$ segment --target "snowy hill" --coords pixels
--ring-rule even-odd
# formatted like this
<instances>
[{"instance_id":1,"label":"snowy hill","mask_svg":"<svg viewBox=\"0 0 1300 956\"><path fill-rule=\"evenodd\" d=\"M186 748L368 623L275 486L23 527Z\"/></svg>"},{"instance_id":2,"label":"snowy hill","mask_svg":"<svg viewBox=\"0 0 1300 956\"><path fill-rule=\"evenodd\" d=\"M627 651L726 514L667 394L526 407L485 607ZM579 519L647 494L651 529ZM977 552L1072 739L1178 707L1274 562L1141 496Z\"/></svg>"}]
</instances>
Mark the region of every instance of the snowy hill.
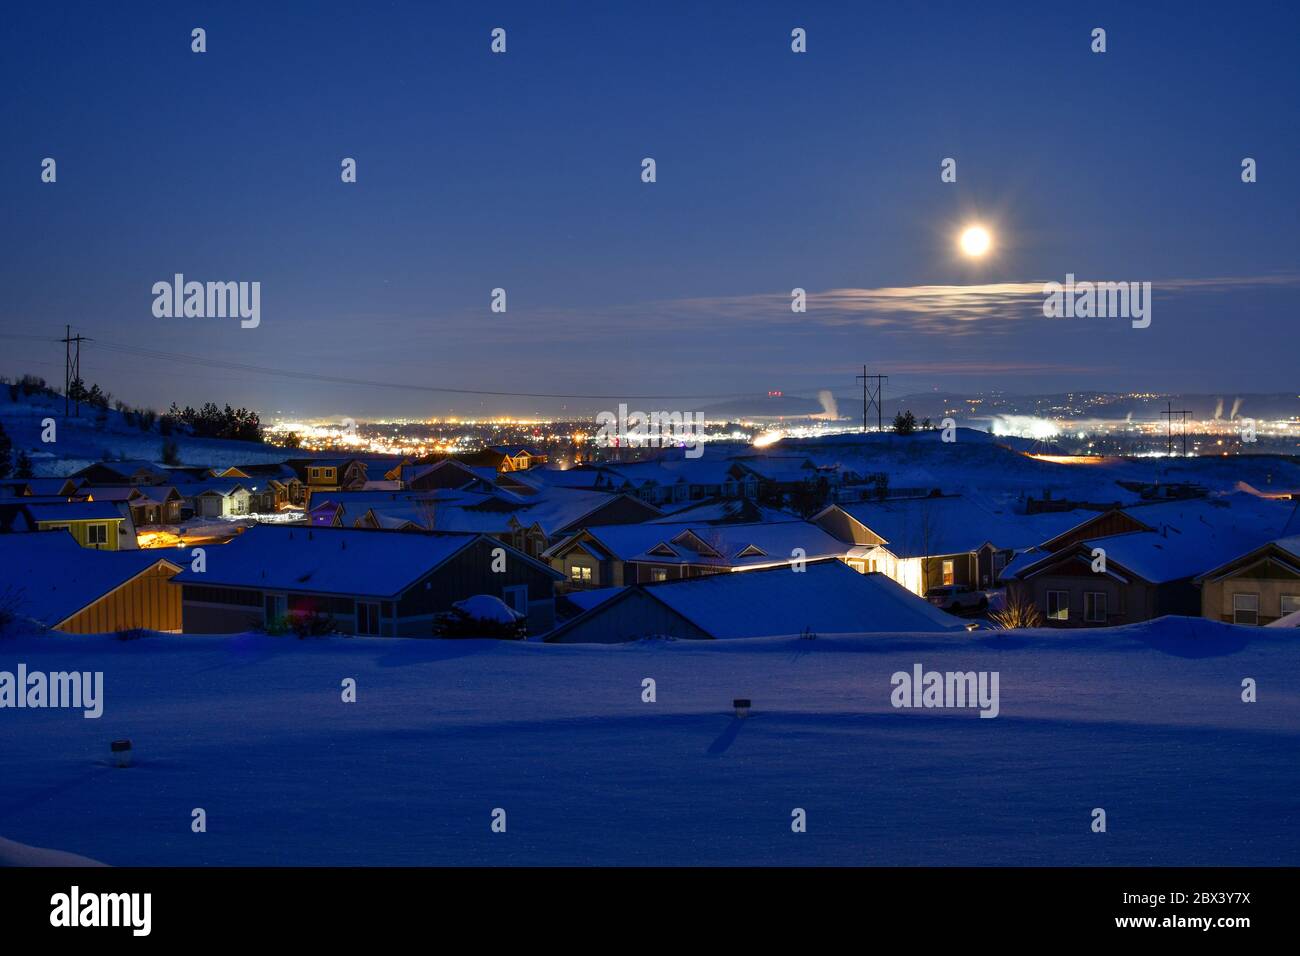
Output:
<instances>
[{"instance_id":1,"label":"snowy hill","mask_svg":"<svg viewBox=\"0 0 1300 956\"><path fill-rule=\"evenodd\" d=\"M782 440L753 453L763 455L806 455L819 465L837 464L860 474L887 473L891 487L941 488L945 493L981 495L1006 503L1021 496L1041 498L1049 491L1054 498L1107 503L1136 504L1141 496L1117 483L1190 483L1202 484L1212 493L1232 493L1241 481L1264 494L1300 493L1300 461L1290 457L1234 455L1225 457L1052 459L1031 456L1051 454L1051 450L1024 439L998 437L976 430L958 427L955 442L943 443L940 431L919 432L909 436L871 433Z\"/></svg>"},{"instance_id":2,"label":"snowy hill","mask_svg":"<svg viewBox=\"0 0 1300 956\"><path fill-rule=\"evenodd\" d=\"M888 635L588 646L476 641L159 636L132 641L70 636L0 639L0 668L103 670L105 715L93 721L72 710L0 710L0 749L5 755L0 836L28 846L52 847L116 865L475 864L1294 865L1300 858L1295 796L1300 787L1300 646L1290 632L1170 618L1129 629L948 636ZM892 673L924 668L1000 672L1000 716L982 720L974 710L895 710L890 703ZM109 741L133 740L136 765L123 770L108 765ZM1241 702L1242 678L1258 681L1260 703ZM191 833L191 809L207 811L208 833ZM489 831L493 808L507 810L507 833ZM807 810L807 833L791 832L792 808ZM752 698L752 717L732 716L735 697ZM1107 833L1089 830L1096 806L1108 813ZM357 702L341 702L340 682L356 679ZM656 680L657 702L642 703L642 680Z\"/></svg>"},{"instance_id":3,"label":"snowy hill","mask_svg":"<svg viewBox=\"0 0 1300 956\"><path fill-rule=\"evenodd\" d=\"M38 477L62 477L97 461L110 460L142 460L161 463L164 438L155 424L149 433L127 422L123 414L113 409L101 411L82 403L80 418L63 418L64 398L42 394L20 395L15 402L8 387L0 387L0 422L11 439L15 459L20 450L26 450L33 463L33 470ZM230 441L177 435L170 436L178 445L180 463L213 467L281 461L290 456L311 457L311 452L294 451L262 443ZM42 420L52 418L57 422L56 442L47 444L41 441Z\"/></svg>"}]
</instances>

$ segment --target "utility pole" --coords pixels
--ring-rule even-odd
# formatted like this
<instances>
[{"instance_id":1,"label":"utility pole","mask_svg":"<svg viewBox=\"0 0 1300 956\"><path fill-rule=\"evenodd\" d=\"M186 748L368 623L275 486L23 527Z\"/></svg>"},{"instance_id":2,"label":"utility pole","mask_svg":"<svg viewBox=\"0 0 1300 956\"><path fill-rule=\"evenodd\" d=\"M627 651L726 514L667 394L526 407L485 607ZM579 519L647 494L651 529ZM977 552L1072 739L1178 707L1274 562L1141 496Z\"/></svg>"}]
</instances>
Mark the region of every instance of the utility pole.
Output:
<instances>
[{"instance_id":1,"label":"utility pole","mask_svg":"<svg viewBox=\"0 0 1300 956\"><path fill-rule=\"evenodd\" d=\"M868 375L864 366L862 375L857 377L863 381L863 432L867 431L867 414L870 407L874 405L877 411L878 421L878 431L883 431L883 384L889 377L884 375ZM875 389L870 389L868 385L869 381L875 381Z\"/></svg>"},{"instance_id":2,"label":"utility pole","mask_svg":"<svg viewBox=\"0 0 1300 956\"><path fill-rule=\"evenodd\" d=\"M1183 423L1183 457L1187 457L1187 450L1186 417L1190 410L1172 410L1172 403L1167 401L1167 410L1159 414L1167 419L1167 457L1172 457L1172 421L1174 416L1180 416Z\"/></svg>"},{"instance_id":3,"label":"utility pole","mask_svg":"<svg viewBox=\"0 0 1300 956\"><path fill-rule=\"evenodd\" d=\"M68 415L68 405L70 388L73 383L80 383L79 363L80 343L92 340L79 334L73 338L71 334L70 325L65 325L65 337L62 341L65 345L65 419ZM75 415L79 418L80 392L74 403ZM76 347L74 353L71 347L74 342Z\"/></svg>"}]
</instances>

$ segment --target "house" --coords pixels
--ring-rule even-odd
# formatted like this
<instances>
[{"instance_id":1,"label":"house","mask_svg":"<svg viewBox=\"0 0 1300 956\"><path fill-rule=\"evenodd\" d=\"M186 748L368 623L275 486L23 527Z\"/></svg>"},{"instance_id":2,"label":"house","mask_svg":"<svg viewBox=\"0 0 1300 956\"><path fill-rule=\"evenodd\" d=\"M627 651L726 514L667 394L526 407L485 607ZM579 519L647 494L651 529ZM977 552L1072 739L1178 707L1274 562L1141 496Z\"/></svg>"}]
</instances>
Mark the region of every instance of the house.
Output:
<instances>
[{"instance_id":1,"label":"house","mask_svg":"<svg viewBox=\"0 0 1300 956\"><path fill-rule=\"evenodd\" d=\"M306 495L304 485L296 471L285 462L233 466L223 469L212 469L213 477L238 480L250 493L250 509L263 513L273 513L288 507L305 505Z\"/></svg>"},{"instance_id":2,"label":"house","mask_svg":"<svg viewBox=\"0 0 1300 956\"><path fill-rule=\"evenodd\" d=\"M250 514L250 493L241 483L230 478L214 479L175 486L181 500L181 517L232 517Z\"/></svg>"},{"instance_id":3,"label":"house","mask_svg":"<svg viewBox=\"0 0 1300 956\"><path fill-rule=\"evenodd\" d=\"M525 497L488 485L489 492L444 490L382 494L360 493L335 495L311 512L311 523L316 526L362 527L393 530L416 529L487 533L536 558L552 544L582 525L602 526L610 524L633 523L661 516L656 508L630 496L563 488L548 488ZM355 514L363 508L367 508L359 518Z\"/></svg>"},{"instance_id":4,"label":"house","mask_svg":"<svg viewBox=\"0 0 1300 956\"><path fill-rule=\"evenodd\" d=\"M639 585L605 590L581 612L544 637L548 643L615 643L656 635L686 639L724 639L785 635L827 635L864 632L964 634L970 625L919 598L882 574L860 574L836 560L808 563L801 573L788 567L770 568L742 574L720 574L646 586Z\"/></svg>"},{"instance_id":5,"label":"house","mask_svg":"<svg viewBox=\"0 0 1300 956\"><path fill-rule=\"evenodd\" d=\"M980 589L997 587L1005 568L1017 550L1027 548L1079 524L1093 512L1072 512L1023 515L963 496L933 496L920 498L832 504L815 515L812 521L839 540L859 546L862 551L848 561L858 571L880 571L922 597L933 587L957 585Z\"/></svg>"},{"instance_id":6,"label":"house","mask_svg":"<svg viewBox=\"0 0 1300 956\"><path fill-rule=\"evenodd\" d=\"M29 521L29 529L37 531L67 531L82 548L108 551L133 550L137 547L134 525L127 508L110 501L58 501L22 505Z\"/></svg>"},{"instance_id":7,"label":"house","mask_svg":"<svg viewBox=\"0 0 1300 956\"><path fill-rule=\"evenodd\" d=\"M465 457L465 461L470 464L490 467L501 473L527 470L546 463L549 457L528 446L518 445L490 446L483 451Z\"/></svg>"},{"instance_id":8,"label":"house","mask_svg":"<svg viewBox=\"0 0 1300 956\"><path fill-rule=\"evenodd\" d=\"M1287 534L1295 509L1293 503L1239 493L1215 498L1178 500L1121 509L1094 516L1043 543L1037 551L1003 576L1022 584L1050 627L1112 626L1138 622L1169 614L1200 616L1204 599L1198 583L1234 558L1242 557Z\"/></svg>"},{"instance_id":9,"label":"house","mask_svg":"<svg viewBox=\"0 0 1300 956\"><path fill-rule=\"evenodd\" d=\"M185 633L239 633L294 615L312 613L328 615L345 634L432 637L436 615L449 610L453 603L481 593L496 596L527 617L530 633L541 633L554 626L554 587L561 576L551 568L487 536L478 534L415 533L257 525L227 544L207 548L205 571L183 570L176 580L182 586Z\"/></svg>"},{"instance_id":10,"label":"house","mask_svg":"<svg viewBox=\"0 0 1300 956\"><path fill-rule=\"evenodd\" d=\"M181 511L184 500L174 485L160 486L141 486L135 489L137 495L128 502L134 523L137 527L178 524L181 519Z\"/></svg>"},{"instance_id":11,"label":"house","mask_svg":"<svg viewBox=\"0 0 1300 956\"><path fill-rule=\"evenodd\" d=\"M541 556L562 573L571 588L596 588L672 580L730 571L743 571L827 558L846 558L852 549L815 525L799 520L745 524L694 525L649 523L600 527L584 526L545 551Z\"/></svg>"},{"instance_id":12,"label":"house","mask_svg":"<svg viewBox=\"0 0 1300 956\"><path fill-rule=\"evenodd\" d=\"M1300 534L1273 540L1225 562L1198 576L1194 581L1200 587L1201 615L1209 619L1244 625L1267 625L1288 617L1300 615Z\"/></svg>"},{"instance_id":13,"label":"house","mask_svg":"<svg viewBox=\"0 0 1300 956\"><path fill-rule=\"evenodd\" d=\"M367 466L364 460L357 458L335 459L293 459L286 462L303 484L305 491L304 504L309 504L312 493L362 489L368 479Z\"/></svg>"},{"instance_id":14,"label":"house","mask_svg":"<svg viewBox=\"0 0 1300 956\"><path fill-rule=\"evenodd\" d=\"M402 468L399 476L404 488L412 491L467 490L487 492L493 490L493 484L491 480L472 467L457 460L448 458L431 464L419 465L408 465Z\"/></svg>"},{"instance_id":15,"label":"house","mask_svg":"<svg viewBox=\"0 0 1300 956\"><path fill-rule=\"evenodd\" d=\"M98 486L86 484L77 491L86 500L114 502L121 508L127 508L135 527L154 525L177 524L180 520L182 500L174 485L134 485Z\"/></svg>"},{"instance_id":16,"label":"house","mask_svg":"<svg viewBox=\"0 0 1300 956\"><path fill-rule=\"evenodd\" d=\"M108 633L138 628L177 632L181 627L181 589L170 582L181 567L151 551L93 552L80 547L66 534L45 535L0 535L0 593L9 613L59 632L82 634Z\"/></svg>"}]
</instances>

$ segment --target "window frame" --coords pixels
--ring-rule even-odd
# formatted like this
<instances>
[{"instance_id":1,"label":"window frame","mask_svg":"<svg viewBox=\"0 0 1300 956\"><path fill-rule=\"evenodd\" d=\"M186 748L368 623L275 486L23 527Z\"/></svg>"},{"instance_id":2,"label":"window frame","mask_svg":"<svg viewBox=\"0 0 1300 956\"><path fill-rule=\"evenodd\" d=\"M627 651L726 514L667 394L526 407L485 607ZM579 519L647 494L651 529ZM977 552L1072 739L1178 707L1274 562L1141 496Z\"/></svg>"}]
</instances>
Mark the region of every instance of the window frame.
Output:
<instances>
[{"instance_id":1,"label":"window frame","mask_svg":"<svg viewBox=\"0 0 1300 956\"><path fill-rule=\"evenodd\" d=\"M1258 626L1259 619L1260 595L1256 592L1233 592L1232 597L1233 612L1232 617L1232 623L1247 626ZM1237 605L1240 599L1248 599L1254 602L1254 608L1242 608ZM1240 620L1239 616L1244 613L1253 614L1255 620L1247 621Z\"/></svg>"},{"instance_id":2,"label":"window frame","mask_svg":"<svg viewBox=\"0 0 1300 956\"><path fill-rule=\"evenodd\" d=\"M1049 621L1068 621L1070 609L1069 590L1052 589L1045 592L1045 618ZM1057 596L1057 610L1052 612L1053 596ZM1064 601L1060 600L1063 595Z\"/></svg>"}]
</instances>

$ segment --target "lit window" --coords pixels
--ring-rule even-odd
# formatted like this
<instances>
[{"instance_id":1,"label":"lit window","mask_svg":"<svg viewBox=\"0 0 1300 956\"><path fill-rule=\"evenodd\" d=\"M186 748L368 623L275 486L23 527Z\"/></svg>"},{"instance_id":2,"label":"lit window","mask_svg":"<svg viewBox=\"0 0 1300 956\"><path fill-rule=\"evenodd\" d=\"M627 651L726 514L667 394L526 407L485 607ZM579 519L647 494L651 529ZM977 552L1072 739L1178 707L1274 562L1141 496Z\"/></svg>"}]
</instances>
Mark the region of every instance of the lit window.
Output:
<instances>
[{"instance_id":1,"label":"lit window","mask_svg":"<svg viewBox=\"0 0 1300 956\"><path fill-rule=\"evenodd\" d=\"M667 570L663 568L651 568L651 578L652 582L662 582L667 580Z\"/></svg>"},{"instance_id":2,"label":"lit window","mask_svg":"<svg viewBox=\"0 0 1300 956\"><path fill-rule=\"evenodd\" d=\"M950 559L947 559L942 562L942 582L944 586L951 586L955 584L954 561Z\"/></svg>"},{"instance_id":3,"label":"lit window","mask_svg":"<svg viewBox=\"0 0 1300 956\"><path fill-rule=\"evenodd\" d=\"M1047 619L1065 621L1069 619L1069 592L1059 590L1047 591Z\"/></svg>"}]
</instances>

